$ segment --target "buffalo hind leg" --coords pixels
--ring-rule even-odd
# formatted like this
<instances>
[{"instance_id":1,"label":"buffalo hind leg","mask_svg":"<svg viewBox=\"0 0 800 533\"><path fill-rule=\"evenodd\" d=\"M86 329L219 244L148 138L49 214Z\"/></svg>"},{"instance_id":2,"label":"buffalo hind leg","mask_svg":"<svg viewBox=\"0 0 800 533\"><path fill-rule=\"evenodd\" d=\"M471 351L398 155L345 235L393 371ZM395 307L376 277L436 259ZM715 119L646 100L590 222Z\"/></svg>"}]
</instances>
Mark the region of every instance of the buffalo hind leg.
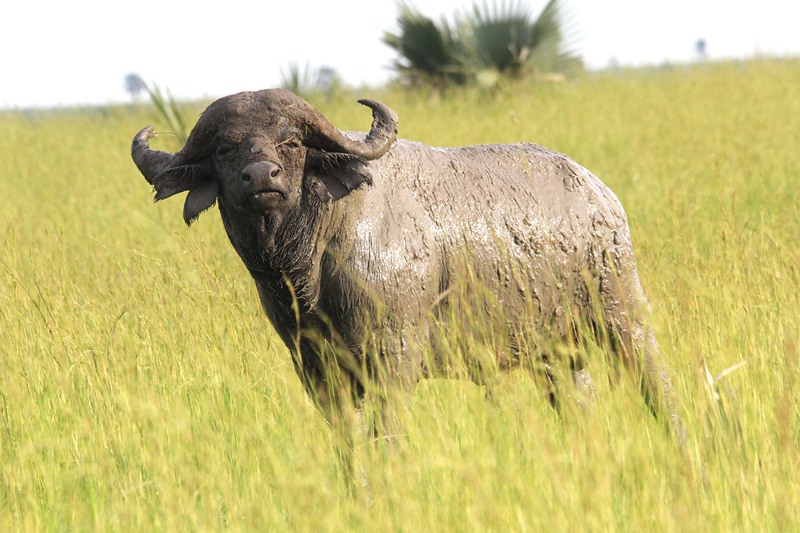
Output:
<instances>
[{"instance_id":1,"label":"buffalo hind leg","mask_svg":"<svg viewBox=\"0 0 800 533\"><path fill-rule=\"evenodd\" d=\"M628 330L616 334L616 344L618 344L618 352L624 353L623 357L640 383L640 387L646 403L655 417L669 428L677 439L679 444L683 445L686 437L680 418L677 412L671 380L662 361L654 332L639 322L634 322Z\"/></svg>"},{"instance_id":2,"label":"buffalo hind leg","mask_svg":"<svg viewBox=\"0 0 800 533\"><path fill-rule=\"evenodd\" d=\"M686 436L675 405L675 400L671 380L663 363L654 332L646 326L644 318L648 303L635 272L625 282L616 277L615 291L604 293L604 304L608 329L610 333L611 348L639 382L643 397L653 415L671 431L682 446Z\"/></svg>"}]
</instances>

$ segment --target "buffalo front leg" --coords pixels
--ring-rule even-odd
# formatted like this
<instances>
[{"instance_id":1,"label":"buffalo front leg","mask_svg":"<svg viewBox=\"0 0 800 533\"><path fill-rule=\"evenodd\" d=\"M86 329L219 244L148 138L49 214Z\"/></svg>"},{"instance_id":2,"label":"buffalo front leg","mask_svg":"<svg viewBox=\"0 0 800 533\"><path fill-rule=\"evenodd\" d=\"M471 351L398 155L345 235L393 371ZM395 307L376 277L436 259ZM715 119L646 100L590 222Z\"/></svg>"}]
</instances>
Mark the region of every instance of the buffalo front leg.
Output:
<instances>
[{"instance_id":1,"label":"buffalo front leg","mask_svg":"<svg viewBox=\"0 0 800 533\"><path fill-rule=\"evenodd\" d=\"M363 394L353 378L337 369L328 369L323 372L314 367L309 368L296 368L307 392L327 422L333 433L333 444L340 476L351 491L366 484L364 472L356 457L355 450L357 444L365 435L362 401Z\"/></svg>"},{"instance_id":2,"label":"buffalo front leg","mask_svg":"<svg viewBox=\"0 0 800 533\"><path fill-rule=\"evenodd\" d=\"M546 396L551 406L561 414L563 410L562 406L563 398L573 403L582 410L591 411L595 401L594 386L594 381L586 368L570 365L569 375L572 381L572 392L563 386L559 378L566 377L562 363L557 360L553 363L545 362L543 372Z\"/></svg>"},{"instance_id":3,"label":"buffalo front leg","mask_svg":"<svg viewBox=\"0 0 800 533\"><path fill-rule=\"evenodd\" d=\"M594 403L595 396L594 391L594 383L592 377L585 368L580 368L582 369L572 371L572 377L574 386L576 390L577 396L576 400L579 406L586 408L590 408Z\"/></svg>"}]
</instances>

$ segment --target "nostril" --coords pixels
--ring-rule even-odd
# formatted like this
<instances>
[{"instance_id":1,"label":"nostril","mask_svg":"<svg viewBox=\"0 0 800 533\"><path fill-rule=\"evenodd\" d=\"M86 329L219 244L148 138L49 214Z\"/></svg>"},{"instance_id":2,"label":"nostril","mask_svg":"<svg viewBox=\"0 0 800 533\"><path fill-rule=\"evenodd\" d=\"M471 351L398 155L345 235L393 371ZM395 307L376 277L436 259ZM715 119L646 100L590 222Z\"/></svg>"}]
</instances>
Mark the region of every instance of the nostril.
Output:
<instances>
[{"instance_id":1,"label":"nostril","mask_svg":"<svg viewBox=\"0 0 800 533\"><path fill-rule=\"evenodd\" d=\"M270 181L280 179L283 173L280 165L267 161L259 161L246 165L241 171L240 176L242 181L249 186L260 186Z\"/></svg>"}]
</instances>

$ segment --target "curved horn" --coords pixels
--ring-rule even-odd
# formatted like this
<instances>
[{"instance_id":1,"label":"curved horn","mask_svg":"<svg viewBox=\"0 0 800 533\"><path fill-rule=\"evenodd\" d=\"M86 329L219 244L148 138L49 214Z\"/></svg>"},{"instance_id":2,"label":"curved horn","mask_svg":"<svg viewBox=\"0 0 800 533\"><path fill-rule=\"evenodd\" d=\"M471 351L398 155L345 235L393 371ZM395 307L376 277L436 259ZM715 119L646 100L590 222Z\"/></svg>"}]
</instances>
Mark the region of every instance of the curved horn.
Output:
<instances>
[{"instance_id":1,"label":"curved horn","mask_svg":"<svg viewBox=\"0 0 800 533\"><path fill-rule=\"evenodd\" d=\"M369 133L364 141L356 141L347 137L338 129L334 126L316 109L307 125L313 136L309 143L320 148L352 154L368 160L373 160L381 157L386 153L397 138L398 122L398 116L392 109L380 102L369 99L360 99L359 103L372 109L373 115L373 122Z\"/></svg>"},{"instance_id":2,"label":"curved horn","mask_svg":"<svg viewBox=\"0 0 800 533\"><path fill-rule=\"evenodd\" d=\"M175 165L178 161L178 154L174 154L156 150L152 150L149 146L148 141L155 136L154 130L153 126L147 126L136 134L132 142L131 149L131 155L136 165L144 176L147 181L152 185L156 177Z\"/></svg>"},{"instance_id":3,"label":"curved horn","mask_svg":"<svg viewBox=\"0 0 800 533\"><path fill-rule=\"evenodd\" d=\"M148 142L155 135L153 126L149 126L141 130L134 138L131 147L131 154L135 163L145 178L154 188L156 201L162 200L178 193L196 188L208 180L211 175L208 166L197 156L204 152L198 148L198 138L202 139L205 129L196 127L190 135L189 139L183 149L175 153L171 153L150 149Z\"/></svg>"}]
</instances>

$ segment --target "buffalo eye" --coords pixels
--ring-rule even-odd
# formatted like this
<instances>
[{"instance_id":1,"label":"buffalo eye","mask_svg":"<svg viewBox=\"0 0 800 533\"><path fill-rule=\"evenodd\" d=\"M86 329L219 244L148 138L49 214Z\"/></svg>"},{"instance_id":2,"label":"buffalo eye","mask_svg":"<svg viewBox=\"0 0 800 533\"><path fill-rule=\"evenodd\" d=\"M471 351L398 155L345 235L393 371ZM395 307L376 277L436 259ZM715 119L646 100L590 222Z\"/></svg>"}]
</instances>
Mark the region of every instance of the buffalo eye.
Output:
<instances>
[{"instance_id":1,"label":"buffalo eye","mask_svg":"<svg viewBox=\"0 0 800 533\"><path fill-rule=\"evenodd\" d=\"M220 159L225 159L229 158L233 155L235 151L235 146L228 144L222 144L216 148L215 156Z\"/></svg>"},{"instance_id":2,"label":"buffalo eye","mask_svg":"<svg viewBox=\"0 0 800 533\"><path fill-rule=\"evenodd\" d=\"M285 133L279 141L275 146L278 149L285 151L292 151L297 149L301 147L302 143L300 139L299 133L295 131L291 131L286 133Z\"/></svg>"}]
</instances>

